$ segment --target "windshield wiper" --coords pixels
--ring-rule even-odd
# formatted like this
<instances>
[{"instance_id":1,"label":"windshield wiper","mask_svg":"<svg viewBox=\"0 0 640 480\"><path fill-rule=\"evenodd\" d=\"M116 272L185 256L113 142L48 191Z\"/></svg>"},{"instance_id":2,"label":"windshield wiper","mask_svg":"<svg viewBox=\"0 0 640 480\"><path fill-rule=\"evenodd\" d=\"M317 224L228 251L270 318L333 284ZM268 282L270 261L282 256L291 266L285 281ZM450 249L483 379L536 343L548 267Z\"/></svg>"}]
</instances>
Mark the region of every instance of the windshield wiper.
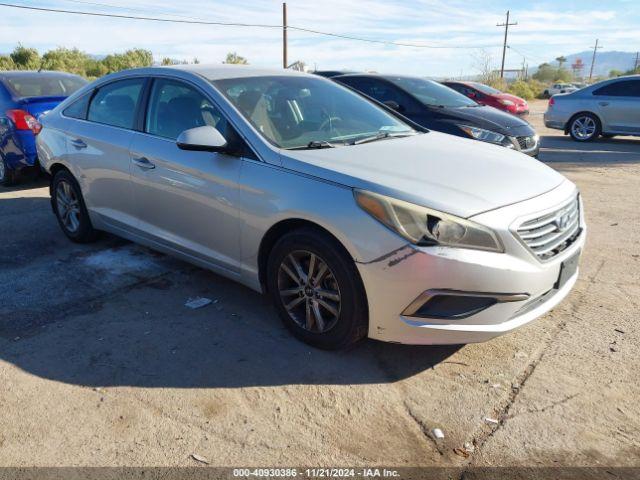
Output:
<instances>
[{"instance_id":1,"label":"windshield wiper","mask_svg":"<svg viewBox=\"0 0 640 480\"><path fill-rule=\"evenodd\" d=\"M314 140L309 142L306 146L302 146L289 148L289 150L296 150L315 149L330 148L334 148L337 146L332 143L325 140Z\"/></svg>"},{"instance_id":2,"label":"windshield wiper","mask_svg":"<svg viewBox=\"0 0 640 480\"><path fill-rule=\"evenodd\" d=\"M414 133L400 133L394 134L384 131L386 132L380 132L375 135L370 136L359 139L348 144L351 145L357 145L384 139L389 138L395 138L414 135Z\"/></svg>"}]
</instances>

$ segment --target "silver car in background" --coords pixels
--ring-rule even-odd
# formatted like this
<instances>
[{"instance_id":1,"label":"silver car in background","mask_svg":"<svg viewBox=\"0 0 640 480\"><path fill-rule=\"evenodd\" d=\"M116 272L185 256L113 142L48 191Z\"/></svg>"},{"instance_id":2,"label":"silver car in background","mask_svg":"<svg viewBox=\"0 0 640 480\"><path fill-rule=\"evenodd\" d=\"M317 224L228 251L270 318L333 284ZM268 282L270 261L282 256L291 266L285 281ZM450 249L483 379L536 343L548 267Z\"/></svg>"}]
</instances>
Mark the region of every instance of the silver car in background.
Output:
<instances>
[{"instance_id":1,"label":"silver car in background","mask_svg":"<svg viewBox=\"0 0 640 480\"><path fill-rule=\"evenodd\" d=\"M616 135L629 135L640 136L640 75L631 75L608 80L589 86L568 94L555 95L550 99L548 108L544 115L544 122L547 127L562 130L576 141L584 142L594 140L601 135L607 139Z\"/></svg>"},{"instance_id":2,"label":"silver car in background","mask_svg":"<svg viewBox=\"0 0 640 480\"><path fill-rule=\"evenodd\" d=\"M104 77L74 95L47 115L38 142L41 165L51 174L52 207L65 234L75 242L93 241L102 229L210 269L258 291L268 293L286 326L299 338L321 348L342 348L365 336L386 341L416 344L455 344L487 340L525 324L551 309L567 295L577 279L579 255L586 236L581 200L575 185L553 170L526 155L493 145L413 128L347 88L317 76L282 70L269 71L239 66L184 66L132 70Z\"/></svg>"}]
</instances>

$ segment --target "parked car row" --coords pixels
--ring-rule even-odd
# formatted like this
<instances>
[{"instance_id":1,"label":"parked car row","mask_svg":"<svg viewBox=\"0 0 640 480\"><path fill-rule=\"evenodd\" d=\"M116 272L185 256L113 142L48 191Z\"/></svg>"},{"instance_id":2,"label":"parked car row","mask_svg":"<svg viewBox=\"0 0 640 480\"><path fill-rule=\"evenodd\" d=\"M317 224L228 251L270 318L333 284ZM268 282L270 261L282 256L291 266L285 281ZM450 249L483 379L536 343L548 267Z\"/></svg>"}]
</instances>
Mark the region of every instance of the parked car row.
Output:
<instances>
[{"instance_id":1,"label":"parked car row","mask_svg":"<svg viewBox=\"0 0 640 480\"><path fill-rule=\"evenodd\" d=\"M303 73L228 65L218 66L189 65L131 70L110 75L84 86L40 119L42 129L36 138L39 163L51 176L51 204L63 233L74 242L90 242L104 230L178 257L269 294L285 325L301 340L322 348L343 348L364 337L410 344L454 344L483 341L527 324L561 302L576 282L580 255L586 234L582 202L576 186L551 168L522 153L510 137L532 133L516 119L488 109L439 84L407 77L346 75L331 80ZM437 132L435 128L449 129L453 135Z\"/></svg>"}]
</instances>

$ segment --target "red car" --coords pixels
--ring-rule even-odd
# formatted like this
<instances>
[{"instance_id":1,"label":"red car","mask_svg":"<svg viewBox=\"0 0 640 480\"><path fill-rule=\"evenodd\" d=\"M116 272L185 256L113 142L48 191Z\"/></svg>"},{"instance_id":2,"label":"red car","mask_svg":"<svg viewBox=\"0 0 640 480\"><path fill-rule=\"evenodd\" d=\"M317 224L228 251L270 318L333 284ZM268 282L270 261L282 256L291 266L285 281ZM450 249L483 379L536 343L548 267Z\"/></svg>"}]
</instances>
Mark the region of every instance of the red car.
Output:
<instances>
[{"instance_id":1,"label":"red car","mask_svg":"<svg viewBox=\"0 0 640 480\"><path fill-rule=\"evenodd\" d=\"M448 81L442 83L474 100L479 104L489 106L517 115L529 114L529 107L527 102L522 98L506 93L500 91L487 85L476 82Z\"/></svg>"}]
</instances>

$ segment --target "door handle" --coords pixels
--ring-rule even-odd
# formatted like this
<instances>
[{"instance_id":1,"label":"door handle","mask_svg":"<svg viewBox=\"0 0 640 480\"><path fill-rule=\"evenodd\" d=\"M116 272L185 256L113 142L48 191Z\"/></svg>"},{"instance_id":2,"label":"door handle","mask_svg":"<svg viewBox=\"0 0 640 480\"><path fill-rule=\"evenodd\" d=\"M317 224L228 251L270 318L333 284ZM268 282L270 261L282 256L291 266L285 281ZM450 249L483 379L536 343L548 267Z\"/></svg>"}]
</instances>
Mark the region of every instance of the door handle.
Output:
<instances>
[{"instance_id":1,"label":"door handle","mask_svg":"<svg viewBox=\"0 0 640 480\"><path fill-rule=\"evenodd\" d=\"M78 149L82 149L87 148L87 144L81 139L77 138L78 139L71 140L71 142L70 142L74 147Z\"/></svg>"},{"instance_id":2,"label":"door handle","mask_svg":"<svg viewBox=\"0 0 640 480\"><path fill-rule=\"evenodd\" d=\"M609 102L598 102L600 106L603 106L604 107L609 105Z\"/></svg>"},{"instance_id":3,"label":"door handle","mask_svg":"<svg viewBox=\"0 0 640 480\"><path fill-rule=\"evenodd\" d=\"M156 168L155 167L155 165L145 157L138 157L132 159L133 163L140 168L144 170L148 170Z\"/></svg>"}]
</instances>

